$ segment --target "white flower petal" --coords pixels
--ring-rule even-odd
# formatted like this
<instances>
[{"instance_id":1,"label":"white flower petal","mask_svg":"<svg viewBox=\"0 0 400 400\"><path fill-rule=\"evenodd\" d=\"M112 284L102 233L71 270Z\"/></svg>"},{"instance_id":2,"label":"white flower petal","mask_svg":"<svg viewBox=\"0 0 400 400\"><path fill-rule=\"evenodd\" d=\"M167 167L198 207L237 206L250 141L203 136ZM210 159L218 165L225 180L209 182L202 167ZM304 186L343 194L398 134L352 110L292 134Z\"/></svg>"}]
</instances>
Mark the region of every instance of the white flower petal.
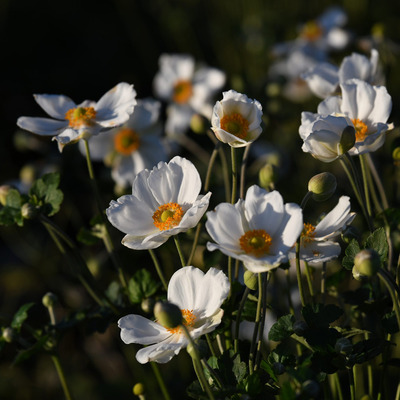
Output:
<instances>
[{"instance_id":1,"label":"white flower petal","mask_svg":"<svg viewBox=\"0 0 400 400\"><path fill-rule=\"evenodd\" d=\"M62 132L62 131L68 127L68 121L59 121L46 118L32 117L19 117L17 121L17 125L21 128L39 135L48 136L55 136Z\"/></svg>"},{"instance_id":2,"label":"white flower petal","mask_svg":"<svg viewBox=\"0 0 400 400\"><path fill-rule=\"evenodd\" d=\"M34 96L35 100L47 114L56 119L65 120L65 116L66 112L76 107L76 105L69 97L62 95L35 94Z\"/></svg>"},{"instance_id":3,"label":"white flower petal","mask_svg":"<svg viewBox=\"0 0 400 400\"><path fill-rule=\"evenodd\" d=\"M163 342L152 345L141 349L137 352L136 357L137 361L142 364L153 361L160 363L166 363L172 359L175 355L179 354L181 348L186 347L187 343L186 339L182 338L182 343L176 343L172 342L174 334L170 339L168 339Z\"/></svg>"}]
</instances>

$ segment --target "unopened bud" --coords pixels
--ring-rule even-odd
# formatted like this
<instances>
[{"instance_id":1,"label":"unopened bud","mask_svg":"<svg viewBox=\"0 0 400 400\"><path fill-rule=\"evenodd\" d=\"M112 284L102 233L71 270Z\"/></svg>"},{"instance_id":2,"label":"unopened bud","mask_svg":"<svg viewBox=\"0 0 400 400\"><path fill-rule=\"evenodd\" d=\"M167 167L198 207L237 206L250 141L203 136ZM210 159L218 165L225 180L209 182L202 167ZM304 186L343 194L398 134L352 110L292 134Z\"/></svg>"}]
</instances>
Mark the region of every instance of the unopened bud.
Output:
<instances>
[{"instance_id":1,"label":"unopened bud","mask_svg":"<svg viewBox=\"0 0 400 400\"><path fill-rule=\"evenodd\" d=\"M11 188L11 186L7 185L1 185L0 188L0 204L4 206L6 205L6 202L7 196Z\"/></svg>"},{"instance_id":2,"label":"unopened bud","mask_svg":"<svg viewBox=\"0 0 400 400\"><path fill-rule=\"evenodd\" d=\"M258 278L256 274L248 270L247 269L244 273L244 282L246 286L247 287L251 290L256 290L258 286Z\"/></svg>"},{"instance_id":3,"label":"unopened bud","mask_svg":"<svg viewBox=\"0 0 400 400\"><path fill-rule=\"evenodd\" d=\"M190 122L190 127L193 132L199 134L201 134L205 132L205 123L204 119L201 115L197 114L194 114L191 119Z\"/></svg>"},{"instance_id":4,"label":"unopened bud","mask_svg":"<svg viewBox=\"0 0 400 400\"><path fill-rule=\"evenodd\" d=\"M353 126L349 125L343 130L342 134L341 139L339 144L340 154L344 154L348 152L351 148L353 148L356 141L355 129Z\"/></svg>"},{"instance_id":5,"label":"unopened bud","mask_svg":"<svg viewBox=\"0 0 400 400\"><path fill-rule=\"evenodd\" d=\"M286 370L285 365L279 362L274 362L272 366L272 368L276 375L282 375Z\"/></svg>"},{"instance_id":6,"label":"unopened bud","mask_svg":"<svg viewBox=\"0 0 400 400\"><path fill-rule=\"evenodd\" d=\"M336 177L332 174L328 172L324 172L316 175L311 178L308 183L308 189L312 194L313 199L317 201L324 201L330 198L334 193L336 191L337 185Z\"/></svg>"},{"instance_id":7,"label":"unopened bud","mask_svg":"<svg viewBox=\"0 0 400 400\"><path fill-rule=\"evenodd\" d=\"M167 302L157 302L154 307L154 314L158 322L166 328L174 328L182 324L183 320L182 312L177 305Z\"/></svg>"},{"instance_id":8,"label":"unopened bud","mask_svg":"<svg viewBox=\"0 0 400 400\"><path fill-rule=\"evenodd\" d=\"M15 332L12 327L7 327L3 329L2 336L5 342L10 343L11 343L15 340L16 336Z\"/></svg>"},{"instance_id":9,"label":"unopened bud","mask_svg":"<svg viewBox=\"0 0 400 400\"><path fill-rule=\"evenodd\" d=\"M339 353L347 354L351 353L353 347L351 341L347 338L341 338L337 340L335 346L335 350Z\"/></svg>"},{"instance_id":10,"label":"unopened bud","mask_svg":"<svg viewBox=\"0 0 400 400\"><path fill-rule=\"evenodd\" d=\"M145 385L144 387L143 383L136 383L133 387L132 391L135 396L141 396L145 394Z\"/></svg>"},{"instance_id":11,"label":"unopened bud","mask_svg":"<svg viewBox=\"0 0 400 400\"><path fill-rule=\"evenodd\" d=\"M51 292L49 292L45 294L42 299L42 303L46 308L50 308L54 306L58 301L58 297L53 293Z\"/></svg>"},{"instance_id":12,"label":"unopened bud","mask_svg":"<svg viewBox=\"0 0 400 400\"><path fill-rule=\"evenodd\" d=\"M24 203L21 208L21 214L24 219L34 219L38 214L38 209L33 204L29 203Z\"/></svg>"},{"instance_id":13,"label":"unopened bud","mask_svg":"<svg viewBox=\"0 0 400 400\"><path fill-rule=\"evenodd\" d=\"M265 189L268 189L276 182L277 178L277 170L276 166L270 163L267 163L260 169L259 174L259 182L261 187Z\"/></svg>"},{"instance_id":14,"label":"unopened bud","mask_svg":"<svg viewBox=\"0 0 400 400\"><path fill-rule=\"evenodd\" d=\"M392 155L393 161L396 166L400 166L400 147L397 147L393 150Z\"/></svg>"},{"instance_id":15,"label":"unopened bud","mask_svg":"<svg viewBox=\"0 0 400 400\"><path fill-rule=\"evenodd\" d=\"M148 314L153 312L154 307L155 303L155 300L152 298L144 298L141 303L141 307L144 312L148 313Z\"/></svg>"},{"instance_id":16,"label":"unopened bud","mask_svg":"<svg viewBox=\"0 0 400 400\"><path fill-rule=\"evenodd\" d=\"M354 261L354 266L361 275L367 277L372 277L377 273L381 266L381 260L379 254L375 250L371 249L366 249L361 251L355 256Z\"/></svg>"},{"instance_id":17,"label":"unopened bud","mask_svg":"<svg viewBox=\"0 0 400 400\"><path fill-rule=\"evenodd\" d=\"M310 397L307 398L314 398L318 397L320 391L320 387L318 383L316 381L312 380L306 380L302 385L302 391Z\"/></svg>"}]
</instances>

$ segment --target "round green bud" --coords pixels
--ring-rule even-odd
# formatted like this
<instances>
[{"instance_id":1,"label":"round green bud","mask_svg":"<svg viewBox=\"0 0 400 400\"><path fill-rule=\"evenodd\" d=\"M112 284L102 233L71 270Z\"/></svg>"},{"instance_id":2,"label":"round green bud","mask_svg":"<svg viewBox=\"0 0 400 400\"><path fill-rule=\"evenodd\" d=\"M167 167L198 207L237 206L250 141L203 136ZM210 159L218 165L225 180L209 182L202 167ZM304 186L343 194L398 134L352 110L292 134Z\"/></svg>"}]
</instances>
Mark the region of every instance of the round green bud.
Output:
<instances>
[{"instance_id":1,"label":"round green bud","mask_svg":"<svg viewBox=\"0 0 400 400\"><path fill-rule=\"evenodd\" d=\"M309 180L308 184L308 188L309 192L312 192L312 196L314 200L319 201L324 201L330 198L334 193L336 191L337 185L336 177L332 174L328 172L324 172L314 176Z\"/></svg>"},{"instance_id":2,"label":"round green bud","mask_svg":"<svg viewBox=\"0 0 400 400\"><path fill-rule=\"evenodd\" d=\"M174 328L182 324L183 320L182 312L177 305L167 302L157 302L154 307L154 314L158 322L166 328Z\"/></svg>"},{"instance_id":3,"label":"round green bud","mask_svg":"<svg viewBox=\"0 0 400 400\"><path fill-rule=\"evenodd\" d=\"M7 327L3 329L2 336L5 342L10 343L11 343L15 340L16 336L14 329L10 327Z\"/></svg>"},{"instance_id":4,"label":"round green bud","mask_svg":"<svg viewBox=\"0 0 400 400\"><path fill-rule=\"evenodd\" d=\"M379 254L375 250L371 249L364 249L357 254L354 259L354 266L361 275L367 277L372 277L377 273L381 266L381 260Z\"/></svg>"},{"instance_id":5,"label":"round green bud","mask_svg":"<svg viewBox=\"0 0 400 400\"><path fill-rule=\"evenodd\" d=\"M25 183L26 184L32 184L35 179L37 175L37 171L35 167L31 164L28 164L21 168L19 175L21 180L21 181Z\"/></svg>"},{"instance_id":6,"label":"round green bud","mask_svg":"<svg viewBox=\"0 0 400 400\"><path fill-rule=\"evenodd\" d=\"M341 338L336 341L335 348L336 352L346 354L350 354L353 348L353 346L351 342L348 338Z\"/></svg>"},{"instance_id":7,"label":"round green bud","mask_svg":"<svg viewBox=\"0 0 400 400\"><path fill-rule=\"evenodd\" d=\"M293 324L293 330L295 334L299 336L303 336L306 332L308 330L308 326L306 322L301 320L297 321Z\"/></svg>"},{"instance_id":8,"label":"round green bud","mask_svg":"<svg viewBox=\"0 0 400 400\"><path fill-rule=\"evenodd\" d=\"M204 119L201 115L197 114L194 114L191 119L190 122L190 127L193 132L197 134L201 134L205 132L205 123Z\"/></svg>"},{"instance_id":9,"label":"round green bud","mask_svg":"<svg viewBox=\"0 0 400 400\"><path fill-rule=\"evenodd\" d=\"M396 166L400 166L400 147L397 147L393 150L392 155L393 161Z\"/></svg>"},{"instance_id":10,"label":"round green bud","mask_svg":"<svg viewBox=\"0 0 400 400\"><path fill-rule=\"evenodd\" d=\"M38 209L33 204L29 203L24 203L21 207L21 214L24 219L34 219L38 214Z\"/></svg>"},{"instance_id":11,"label":"round green bud","mask_svg":"<svg viewBox=\"0 0 400 400\"><path fill-rule=\"evenodd\" d=\"M259 182L261 187L267 189L276 182L277 178L277 167L270 163L266 163L259 171Z\"/></svg>"},{"instance_id":12,"label":"round green bud","mask_svg":"<svg viewBox=\"0 0 400 400\"><path fill-rule=\"evenodd\" d=\"M145 386L143 385L144 384L139 382L134 385L132 391L135 396L140 396L144 394L145 392Z\"/></svg>"},{"instance_id":13,"label":"round green bud","mask_svg":"<svg viewBox=\"0 0 400 400\"><path fill-rule=\"evenodd\" d=\"M149 314L153 312L154 307L155 303L155 300L152 298L144 298L141 303L141 307L144 312Z\"/></svg>"},{"instance_id":14,"label":"round green bud","mask_svg":"<svg viewBox=\"0 0 400 400\"><path fill-rule=\"evenodd\" d=\"M54 306L58 301L58 297L53 293L51 292L49 292L45 294L42 299L42 303L46 308L50 308Z\"/></svg>"},{"instance_id":15,"label":"round green bud","mask_svg":"<svg viewBox=\"0 0 400 400\"><path fill-rule=\"evenodd\" d=\"M353 148L356 141L355 129L353 126L349 125L343 130L342 134L341 139L339 144L340 154L344 154L348 152L351 148Z\"/></svg>"},{"instance_id":16,"label":"round green bud","mask_svg":"<svg viewBox=\"0 0 400 400\"><path fill-rule=\"evenodd\" d=\"M312 380L306 380L302 385L302 392L306 394L311 398L315 398L318 397L320 391L320 387L319 385L316 381Z\"/></svg>"},{"instance_id":17,"label":"round green bud","mask_svg":"<svg viewBox=\"0 0 400 400\"><path fill-rule=\"evenodd\" d=\"M274 362L272 366L272 368L275 374L278 375L282 375L286 370L285 366L282 363L278 362Z\"/></svg>"},{"instance_id":18,"label":"round green bud","mask_svg":"<svg viewBox=\"0 0 400 400\"><path fill-rule=\"evenodd\" d=\"M352 274L354 279L358 281L363 281L367 278L365 276L361 274L355 265L354 265L352 269Z\"/></svg>"},{"instance_id":19,"label":"round green bud","mask_svg":"<svg viewBox=\"0 0 400 400\"><path fill-rule=\"evenodd\" d=\"M366 394L364 395L359 399L362 400L373 400L373 399L370 395Z\"/></svg>"},{"instance_id":20,"label":"round green bud","mask_svg":"<svg viewBox=\"0 0 400 400\"><path fill-rule=\"evenodd\" d=\"M258 286L258 278L256 274L248 270L247 269L244 273L244 282L247 287L251 290L256 290Z\"/></svg>"},{"instance_id":21,"label":"round green bud","mask_svg":"<svg viewBox=\"0 0 400 400\"><path fill-rule=\"evenodd\" d=\"M6 206L6 202L7 196L10 190L11 189L12 189L10 185L1 185L0 188L0 204L4 206Z\"/></svg>"}]
</instances>

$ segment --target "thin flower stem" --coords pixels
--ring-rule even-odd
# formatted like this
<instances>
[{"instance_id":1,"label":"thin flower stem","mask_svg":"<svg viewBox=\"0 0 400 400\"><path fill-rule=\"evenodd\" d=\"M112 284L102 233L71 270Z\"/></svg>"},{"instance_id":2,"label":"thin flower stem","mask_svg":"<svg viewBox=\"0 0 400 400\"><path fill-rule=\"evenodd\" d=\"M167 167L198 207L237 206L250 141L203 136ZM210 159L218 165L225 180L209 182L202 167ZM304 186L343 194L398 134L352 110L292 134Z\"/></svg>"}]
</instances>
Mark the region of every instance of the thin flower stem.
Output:
<instances>
[{"instance_id":1,"label":"thin flower stem","mask_svg":"<svg viewBox=\"0 0 400 400\"><path fill-rule=\"evenodd\" d=\"M264 277L263 287L262 302L262 315L261 322L259 326L258 340L256 357L254 370L257 370L259 368L261 361L261 350L263 339L263 335L266 317L267 303L267 288L269 281L271 277L271 273L272 272L268 271L266 277Z\"/></svg>"},{"instance_id":2,"label":"thin flower stem","mask_svg":"<svg viewBox=\"0 0 400 400\"><path fill-rule=\"evenodd\" d=\"M201 359L201 363L202 367L208 369L208 370L210 374L217 384L221 389L223 388L223 384L220 377L219 376L215 370L203 359Z\"/></svg>"},{"instance_id":3,"label":"thin flower stem","mask_svg":"<svg viewBox=\"0 0 400 400\"><path fill-rule=\"evenodd\" d=\"M296 271L298 284L300 297L301 303L303 308L305 305L305 301L304 292L301 275L300 258L300 238L299 238L296 244Z\"/></svg>"},{"instance_id":4,"label":"thin flower stem","mask_svg":"<svg viewBox=\"0 0 400 400\"><path fill-rule=\"evenodd\" d=\"M349 382L350 396L351 400L355 400L355 388L354 375L353 370L352 368L348 368Z\"/></svg>"},{"instance_id":5,"label":"thin flower stem","mask_svg":"<svg viewBox=\"0 0 400 400\"><path fill-rule=\"evenodd\" d=\"M334 375L334 380L336 384L336 387L339 398L339 400L343 400L343 395L339 378L338 372L336 372L332 375Z\"/></svg>"},{"instance_id":6,"label":"thin flower stem","mask_svg":"<svg viewBox=\"0 0 400 400\"><path fill-rule=\"evenodd\" d=\"M111 236L109 235L107 223L104 212L101 199L100 194L95 177L92 163L90 154L90 150L88 140L84 140L86 156L87 165L90 179L92 183L93 189L98 210L102 220L104 228L104 231L102 236L104 244L114 266L118 272L119 279L123 288L124 288L127 293L127 282L122 269L115 253L114 246L111 239Z\"/></svg>"},{"instance_id":7,"label":"thin flower stem","mask_svg":"<svg viewBox=\"0 0 400 400\"><path fill-rule=\"evenodd\" d=\"M310 191L309 190L303 198L300 206L302 208L303 212L308 201L311 197L313 193Z\"/></svg>"},{"instance_id":8,"label":"thin flower stem","mask_svg":"<svg viewBox=\"0 0 400 400\"><path fill-rule=\"evenodd\" d=\"M372 210L371 206L369 189L368 182L368 173L365 156L361 154L359 157L360 161L364 191L365 197L366 207L369 217L372 217Z\"/></svg>"},{"instance_id":9,"label":"thin flower stem","mask_svg":"<svg viewBox=\"0 0 400 400\"><path fill-rule=\"evenodd\" d=\"M248 287L246 287L239 305L237 314L236 319L235 329L234 336L234 349L235 353L239 353L239 338L240 320L244 306L250 290Z\"/></svg>"},{"instance_id":10,"label":"thin flower stem","mask_svg":"<svg viewBox=\"0 0 400 400\"><path fill-rule=\"evenodd\" d=\"M69 389L65 376L63 369L58 356L54 354L51 357L57 372L65 397L68 400L72 400L73 398Z\"/></svg>"},{"instance_id":11,"label":"thin flower stem","mask_svg":"<svg viewBox=\"0 0 400 400\"><path fill-rule=\"evenodd\" d=\"M392 300L393 305L393 309L394 309L397 321L398 326L400 329L400 310L398 297L397 297L395 292L396 288L394 287L393 282L389 279L384 270L380 269L382 270L378 271L378 275L381 280L385 285L387 288Z\"/></svg>"},{"instance_id":12,"label":"thin flower stem","mask_svg":"<svg viewBox=\"0 0 400 400\"><path fill-rule=\"evenodd\" d=\"M255 322L252 341L251 343L249 359L249 372L250 376L254 371L255 353L258 333L258 329L261 317L261 309L262 303L263 289L262 278L261 273L258 273L258 297L256 313Z\"/></svg>"},{"instance_id":13,"label":"thin flower stem","mask_svg":"<svg viewBox=\"0 0 400 400\"><path fill-rule=\"evenodd\" d=\"M188 266L187 265L181 248L179 239L177 235L174 235L174 239L175 243L180 259L182 267Z\"/></svg>"},{"instance_id":14,"label":"thin flower stem","mask_svg":"<svg viewBox=\"0 0 400 400\"><path fill-rule=\"evenodd\" d=\"M193 350L190 354L192 358L196 373L198 377L200 383L204 390L207 394L210 400L214 400L215 399L207 380L204 374L204 371L201 364L201 360L196 346L186 326L184 324L180 325L180 326L183 331Z\"/></svg>"},{"instance_id":15,"label":"thin flower stem","mask_svg":"<svg viewBox=\"0 0 400 400\"><path fill-rule=\"evenodd\" d=\"M321 289L322 303L325 304L326 300L326 277L327 263L325 262L324 261L322 265L321 280Z\"/></svg>"},{"instance_id":16,"label":"thin flower stem","mask_svg":"<svg viewBox=\"0 0 400 400\"><path fill-rule=\"evenodd\" d=\"M352 187L355 195L361 208L368 225L370 232L371 230L372 233L373 229L372 223L367 212L359 190L359 187L353 177L344 159L341 158L339 159Z\"/></svg>"},{"instance_id":17,"label":"thin flower stem","mask_svg":"<svg viewBox=\"0 0 400 400\"><path fill-rule=\"evenodd\" d=\"M232 271L233 269L232 264L233 260L232 257L229 256L228 259L228 277L230 285L230 291L229 289L228 299L232 298L231 297L232 291L233 275Z\"/></svg>"},{"instance_id":18,"label":"thin flower stem","mask_svg":"<svg viewBox=\"0 0 400 400\"><path fill-rule=\"evenodd\" d=\"M373 384L373 369L371 360L369 360L369 362L367 364L367 368L368 386L368 393L371 398L373 398L373 393L374 389ZM369 332L368 334L367 331L364 335L364 337L367 341L370 337Z\"/></svg>"},{"instance_id":19,"label":"thin flower stem","mask_svg":"<svg viewBox=\"0 0 400 400\"><path fill-rule=\"evenodd\" d=\"M231 148L231 157L232 177L232 185L231 200L231 204L235 204L237 195L237 167L236 152L236 148L232 147Z\"/></svg>"},{"instance_id":20,"label":"thin flower stem","mask_svg":"<svg viewBox=\"0 0 400 400\"><path fill-rule=\"evenodd\" d=\"M207 334L205 334L206 340L209 347L210 351L212 355L212 356L216 357L216 353L213 346L209 335Z\"/></svg>"},{"instance_id":21,"label":"thin flower stem","mask_svg":"<svg viewBox=\"0 0 400 400\"><path fill-rule=\"evenodd\" d=\"M161 374L158 366L157 363L153 362L150 362L152 369L157 381L165 400L171 400L168 390L166 386L163 378Z\"/></svg>"},{"instance_id":22,"label":"thin flower stem","mask_svg":"<svg viewBox=\"0 0 400 400\"><path fill-rule=\"evenodd\" d=\"M243 199L244 198L245 180L246 169L250 150L251 144L250 144L245 147L243 154L243 155L241 167L240 180L240 186L239 197Z\"/></svg>"},{"instance_id":23,"label":"thin flower stem","mask_svg":"<svg viewBox=\"0 0 400 400\"><path fill-rule=\"evenodd\" d=\"M152 259L158 275L161 281L163 286L166 291L168 290L168 285L166 281L163 273L157 258L154 251L151 249L149 249L149 254L150 254Z\"/></svg>"},{"instance_id":24,"label":"thin flower stem","mask_svg":"<svg viewBox=\"0 0 400 400\"><path fill-rule=\"evenodd\" d=\"M310 295L312 299L313 301L315 297L312 281L311 274L311 268L307 262L305 262L305 272L308 285Z\"/></svg>"},{"instance_id":25,"label":"thin flower stem","mask_svg":"<svg viewBox=\"0 0 400 400\"><path fill-rule=\"evenodd\" d=\"M389 206L384 187L381 180L371 156L368 152L366 155L365 155L371 172L372 174L381 197L383 208L385 209L389 208Z\"/></svg>"},{"instance_id":26,"label":"thin flower stem","mask_svg":"<svg viewBox=\"0 0 400 400\"><path fill-rule=\"evenodd\" d=\"M285 272L286 280L287 294L289 310L292 315L296 315L295 314L294 308L291 296L291 286L289 269L285 269L284 274Z\"/></svg>"},{"instance_id":27,"label":"thin flower stem","mask_svg":"<svg viewBox=\"0 0 400 400\"><path fill-rule=\"evenodd\" d=\"M195 234L190 254L187 263L189 264L187 265L192 265L192 263L196 250L202 226L202 224L203 223L199 222L196 228Z\"/></svg>"},{"instance_id":28,"label":"thin flower stem","mask_svg":"<svg viewBox=\"0 0 400 400\"><path fill-rule=\"evenodd\" d=\"M219 350L221 355L225 352L224 348L221 335L219 334L218 333L216 337L218 348Z\"/></svg>"}]
</instances>

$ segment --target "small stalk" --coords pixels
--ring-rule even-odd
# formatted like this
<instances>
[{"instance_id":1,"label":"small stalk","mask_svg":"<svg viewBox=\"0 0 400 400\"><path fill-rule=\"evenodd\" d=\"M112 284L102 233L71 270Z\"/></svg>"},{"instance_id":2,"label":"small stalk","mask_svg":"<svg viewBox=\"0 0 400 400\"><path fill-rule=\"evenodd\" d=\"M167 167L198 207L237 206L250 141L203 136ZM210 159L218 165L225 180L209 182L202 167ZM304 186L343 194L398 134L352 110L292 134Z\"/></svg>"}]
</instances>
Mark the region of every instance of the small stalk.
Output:
<instances>
[{"instance_id":1,"label":"small stalk","mask_svg":"<svg viewBox=\"0 0 400 400\"><path fill-rule=\"evenodd\" d=\"M67 400L71 400L73 399L67 383L63 369L58 356L53 354L51 357L55 367L61 384L65 397Z\"/></svg>"},{"instance_id":2,"label":"small stalk","mask_svg":"<svg viewBox=\"0 0 400 400\"><path fill-rule=\"evenodd\" d=\"M158 364L154 362L150 362L153 372L156 378L158 384L164 397L164 400L171 400L169 393L159 369Z\"/></svg>"},{"instance_id":3,"label":"small stalk","mask_svg":"<svg viewBox=\"0 0 400 400\"><path fill-rule=\"evenodd\" d=\"M239 305L237 314L236 319L235 329L234 336L234 349L235 353L239 353L239 338L240 320L244 306L250 290L248 287L246 287Z\"/></svg>"},{"instance_id":4,"label":"small stalk","mask_svg":"<svg viewBox=\"0 0 400 400\"><path fill-rule=\"evenodd\" d=\"M181 248L179 239L177 235L174 235L174 239L176 247L178 252L182 267L185 267L187 265Z\"/></svg>"},{"instance_id":5,"label":"small stalk","mask_svg":"<svg viewBox=\"0 0 400 400\"><path fill-rule=\"evenodd\" d=\"M240 198L244 199L245 179L246 169L249 155L251 144L250 144L246 146L244 151L242 160L240 178L240 189L239 194Z\"/></svg>"},{"instance_id":6,"label":"small stalk","mask_svg":"<svg viewBox=\"0 0 400 400\"><path fill-rule=\"evenodd\" d=\"M168 285L166 281L163 273L157 258L154 251L155 250L149 249L149 254L150 254L152 259L158 275L161 281L163 286L166 291L168 290Z\"/></svg>"},{"instance_id":7,"label":"small stalk","mask_svg":"<svg viewBox=\"0 0 400 400\"><path fill-rule=\"evenodd\" d=\"M261 310L263 291L262 278L261 273L258 273L258 297L256 313L254 330L253 332L253 336L250 349L249 362L249 372L250 376L254 371L255 353L258 333L258 329L261 318Z\"/></svg>"},{"instance_id":8,"label":"small stalk","mask_svg":"<svg viewBox=\"0 0 400 400\"><path fill-rule=\"evenodd\" d=\"M237 166L236 153L236 149L233 147L231 147L231 157L232 177L232 185L231 200L231 204L235 204L237 195Z\"/></svg>"}]
</instances>

